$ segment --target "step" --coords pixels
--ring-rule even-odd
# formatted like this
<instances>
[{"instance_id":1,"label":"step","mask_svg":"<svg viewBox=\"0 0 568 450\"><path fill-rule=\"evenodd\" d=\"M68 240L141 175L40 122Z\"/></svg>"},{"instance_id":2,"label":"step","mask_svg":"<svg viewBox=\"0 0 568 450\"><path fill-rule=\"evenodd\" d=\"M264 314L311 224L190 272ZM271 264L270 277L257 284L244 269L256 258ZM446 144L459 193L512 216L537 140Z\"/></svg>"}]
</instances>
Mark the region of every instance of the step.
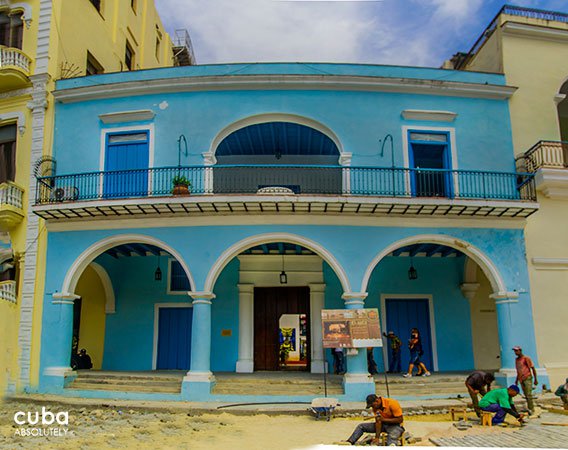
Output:
<instances>
[{"instance_id":1,"label":"step","mask_svg":"<svg viewBox=\"0 0 568 450\"><path fill-rule=\"evenodd\" d=\"M118 373L116 374L111 373L107 373L103 374L95 372L79 372L76 379L99 379L120 380L143 381L156 381L177 382L181 382L184 376L179 376L165 375L161 376L157 375L142 375Z\"/></svg>"},{"instance_id":2,"label":"step","mask_svg":"<svg viewBox=\"0 0 568 450\"><path fill-rule=\"evenodd\" d=\"M75 381L65 388L67 389L76 390L103 390L107 391L130 392L167 393L181 393L181 385L175 386L128 386L124 385L102 384L79 382Z\"/></svg>"},{"instance_id":3,"label":"step","mask_svg":"<svg viewBox=\"0 0 568 450\"><path fill-rule=\"evenodd\" d=\"M108 384L124 386L149 386L147 387L156 386L171 386L176 387L181 386L182 380L165 381L157 380L142 380L120 379L96 378L76 378L74 382L86 383L91 384L99 384L104 385Z\"/></svg>"}]
</instances>

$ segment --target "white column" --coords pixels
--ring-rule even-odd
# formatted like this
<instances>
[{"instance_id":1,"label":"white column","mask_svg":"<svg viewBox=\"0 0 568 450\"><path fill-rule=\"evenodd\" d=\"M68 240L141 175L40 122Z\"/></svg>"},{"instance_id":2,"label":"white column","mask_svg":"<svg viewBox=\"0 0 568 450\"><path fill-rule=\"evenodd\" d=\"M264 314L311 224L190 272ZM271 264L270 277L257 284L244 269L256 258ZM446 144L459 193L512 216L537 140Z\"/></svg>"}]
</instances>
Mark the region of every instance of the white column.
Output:
<instances>
[{"instance_id":1,"label":"white column","mask_svg":"<svg viewBox=\"0 0 568 450\"><path fill-rule=\"evenodd\" d=\"M326 284L309 284L310 292L310 319L311 337L310 341L311 351L311 373L324 373L325 368L324 361L324 354L322 344L322 335L321 312L324 307L325 295L325 290Z\"/></svg>"},{"instance_id":2,"label":"white column","mask_svg":"<svg viewBox=\"0 0 568 450\"><path fill-rule=\"evenodd\" d=\"M236 364L236 372L241 373L252 373L254 370L254 359L253 359L254 345L254 284L238 284L239 292L239 331L238 354L238 360Z\"/></svg>"}]
</instances>

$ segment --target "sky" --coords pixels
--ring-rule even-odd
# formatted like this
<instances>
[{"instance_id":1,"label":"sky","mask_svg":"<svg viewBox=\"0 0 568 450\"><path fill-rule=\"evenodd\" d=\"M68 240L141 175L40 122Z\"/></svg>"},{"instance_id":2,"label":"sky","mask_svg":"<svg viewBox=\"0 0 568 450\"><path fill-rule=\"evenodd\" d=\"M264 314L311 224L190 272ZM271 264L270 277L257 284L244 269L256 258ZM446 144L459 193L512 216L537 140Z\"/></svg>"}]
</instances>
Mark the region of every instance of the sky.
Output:
<instances>
[{"instance_id":1,"label":"sky","mask_svg":"<svg viewBox=\"0 0 568 450\"><path fill-rule=\"evenodd\" d=\"M508 2L501 0L327 0L154 0L167 31L173 34L175 29L186 28L190 34L198 64L250 62L298 61L305 62L339 62L438 67L453 54L470 48L504 3L568 13L568 0L512 0Z\"/></svg>"}]
</instances>

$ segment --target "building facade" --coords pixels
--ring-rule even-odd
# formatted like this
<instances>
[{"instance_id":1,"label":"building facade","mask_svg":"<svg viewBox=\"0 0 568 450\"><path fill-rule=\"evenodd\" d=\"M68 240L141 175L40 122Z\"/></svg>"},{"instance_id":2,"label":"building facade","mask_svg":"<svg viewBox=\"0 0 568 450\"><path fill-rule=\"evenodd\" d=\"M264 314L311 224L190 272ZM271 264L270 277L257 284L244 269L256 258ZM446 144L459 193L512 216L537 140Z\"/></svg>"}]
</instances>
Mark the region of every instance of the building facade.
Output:
<instances>
[{"instance_id":1,"label":"building facade","mask_svg":"<svg viewBox=\"0 0 568 450\"><path fill-rule=\"evenodd\" d=\"M516 91L498 74L368 65L279 63L200 66L103 75L59 81L54 95L57 114L53 150L57 172L37 177L33 212L47 223L46 283L43 300L38 391L80 396L196 400L243 399L244 395L228 396L220 393L216 373L301 370L321 374L332 355L322 348L321 309L378 308L383 329L394 330L405 341L412 326L421 329L427 367L435 371L497 370L501 383L514 379L513 345L522 345L529 354L536 354L530 290L524 243L525 220L538 210L533 175L516 174L507 101ZM187 371L176 392L128 393L81 387L69 366L73 342L91 353L95 368L111 372L175 370ZM349 352L340 398L358 400L375 387L368 373L365 351ZM388 365L387 350L375 349L375 359ZM548 382L540 364L541 382Z\"/></svg>"},{"instance_id":2,"label":"building facade","mask_svg":"<svg viewBox=\"0 0 568 450\"><path fill-rule=\"evenodd\" d=\"M568 57L568 14L510 6L505 6L488 27L469 53L461 55L454 63L462 70L476 70L504 73L508 85L519 87L510 100L510 108L513 144L519 171L535 173L540 211L528 219L526 230L527 256L532 293L537 345L539 359L549 374L553 386L563 383L568 371L568 350L557 344L566 340L565 319L568 313L564 284L568 268L568 239L565 232L565 225L568 218L568 116L568 68L565 62Z\"/></svg>"},{"instance_id":3,"label":"building facade","mask_svg":"<svg viewBox=\"0 0 568 450\"><path fill-rule=\"evenodd\" d=\"M24 1L2 0L0 4L0 274L0 325L5 350L0 358L0 392L12 392L37 383L40 328L45 266L45 224L31 210L30 193L35 191L35 174L49 175L55 169L50 154L53 136L54 101L51 95L56 80L99 73L172 66L181 62L190 63L194 61L189 38L180 32L180 42L173 42L165 31L152 1L87 0L69 1L28 0Z\"/></svg>"}]
</instances>

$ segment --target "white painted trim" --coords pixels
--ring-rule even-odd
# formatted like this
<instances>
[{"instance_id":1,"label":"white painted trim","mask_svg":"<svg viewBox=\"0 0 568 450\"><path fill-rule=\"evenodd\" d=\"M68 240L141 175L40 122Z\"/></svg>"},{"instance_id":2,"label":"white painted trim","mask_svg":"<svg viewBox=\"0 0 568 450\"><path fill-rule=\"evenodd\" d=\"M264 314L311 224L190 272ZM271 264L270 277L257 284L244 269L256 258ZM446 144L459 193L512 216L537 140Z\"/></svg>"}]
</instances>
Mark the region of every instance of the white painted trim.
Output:
<instances>
[{"instance_id":1,"label":"white painted trim","mask_svg":"<svg viewBox=\"0 0 568 450\"><path fill-rule=\"evenodd\" d=\"M553 99L555 104L558 106L562 101L564 101L567 96L565 95L567 94L559 93L555 95Z\"/></svg>"},{"instance_id":2,"label":"white painted trim","mask_svg":"<svg viewBox=\"0 0 568 450\"><path fill-rule=\"evenodd\" d=\"M217 148L224 139L234 132L249 126L258 124L274 122L288 122L306 126L320 132L330 138L334 143L338 149L339 153L339 157L338 162L345 161L346 157L350 161L351 153L345 154L342 144L337 135L331 129L320 122L307 117L293 114L279 113L265 113L251 116L235 121L223 128L213 139L208 152L203 154L210 158L215 155Z\"/></svg>"},{"instance_id":3,"label":"white painted trim","mask_svg":"<svg viewBox=\"0 0 568 450\"><path fill-rule=\"evenodd\" d=\"M64 377L72 374L76 372L74 371L73 371L71 367L59 366L53 366L51 367L46 367L43 372L44 377L45 376L51 376Z\"/></svg>"},{"instance_id":4,"label":"white painted trim","mask_svg":"<svg viewBox=\"0 0 568 450\"><path fill-rule=\"evenodd\" d=\"M192 308L192 303L154 303L154 315L153 338L153 342L152 365L152 370L156 370L157 362L158 341L159 331L159 310L162 308Z\"/></svg>"},{"instance_id":5,"label":"white painted trim","mask_svg":"<svg viewBox=\"0 0 568 450\"><path fill-rule=\"evenodd\" d=\"M412 300L417 299L427 299L428 303L430 324L430 328L432 348L433 371L439 371L438 361L437 340L436 324L433 303L433 296L429 294L381 294L380 298L381 318L381 322L382 328L385 333L389 330L386 329L386 299ZM388 345L383 345L383 353L384 361L388 361ZM400 340L404 342L403 339Z\"/></svg>"},{"instance_id":6,"label":"white painted trim","mask_svg":"<svg viewBox=\"0 0 568 450\"><path fill-rule=\"evenodd\" d=\"M191 286L195 286L194 280L192 274L187 265L179 253L167 244L153 237L139 234L120 234L105 238L91 245L80 254L68 270L65 277L61 291L64 292L74 292L78 281L85 268L98 256L107 250L118 245L133 243L143 243L157 246L171 254L182 266L188 277Z\"/></svg>"},{"instance_id":7,"label":"white painted trim","mask_svg":"<svg viewBox=\"0 0 568 450\"><path fill-rule=\"evenodd\" d=\"M14 11L21 10L23 11L22 19L25 23L27 28L29 29L32 19L33 16L32 11L32 7L31 5L27 3L20 2L18 3L14 3L10 5L8 5L10 9L10 14Z\"/></svg>"},{"instance_id":8,"label":"white painted trim","mask_svg":"<svg viewBox=\"0 0 568 450\"><path fill-rule=\"evenodd\" d=\"M568 270L568 258L555 258L537 257L533 257L531 261L536 270Z\"/></svg>"},{"instance_id":9,"label":"white painted trim","mask_svg":"<svg viewBox=\"0 0 568 450\"><path fill-rule=\"evenodd\" d=\"M15 120L17 125L18 131L21 137L24 134L26 129L25 116L22 111L14 111L10 112L0 113L0 122Z\"/></svg>"},{"instance_id":10,"label":"white painted trim","mask_svg":"<svg viewBox=\"0 0 568 450\"><path fill-rule=\"evenodd\" d=\"M192 302L194 303L198 302L205 303L206 300L208 303L212 303L209 301L217 297L216 296L212 291L191 291L187 293L194 301Z\"/></svg>"},{"instance_id":11,"label":"white painted trim","mask_svg":"<svg viewBox=\"0 0 568 450\"><path fill-rule=\"evenodd\" d=\"M154 152L155 154L154 139L155 131L153 122L148 124L141 125L118 127L105 127L101 128L100 139L100 151L99 168L100 172L104 172L105 170L106 142L108 134L121 133L130 131L134 132L147 131L148 135L149 155L148 168L154 168ZM103 174L101 174L99 185L99 195L102 199L104 186L103 179ZM148 172L148 191L152 193L152 172Z\"/></svg>"},{"instance_id":12,"label":"white painted trim","mask_svg":"<svg viewBox=\"0 0 568 450\"><path fill-rule=\"evenodd\" d=\"M332 254L320 244L316 242L301 236L289 233L268 233L248 237L237 242L225 250L217 259L211 268L206 278L204 291L212 291L215 285L216 280L226 265L236 256L248 248L263 244L274 242L280 242L298 244L303 246L319 255L322 259L328 263L337 276L342 286L343 290L347 293L351 292L349 280L345 271Z\"/></svg>"},{"instance_id":13,"label":"white painted trim","mask_svg":"<svg viewBox=\"0 0 568 450\"><path fill-rule=\"evenodd\" d=\"M116 312L115 307L116 304L114 291L111 279L108 274L105 268L96 262L92 261L89 265L98 275L104 290L105 294L105 314L113 314Z\"/></svg>"},{"instance_id":14,"label":"white painted trim","mask_svg":"<svg viewBox=\"0 0 568 450\"><path fill-rule=\"evenodd\" d=\"M450 147L451 161L451 166L450 170L458 170L458 158L457 143L455 135L455 127L442 127L420 126L414 126L402 125L402 132L403 156L403 167L410 168L409 164L410 156L409 132L416 130L416 131L428 133L429 132L435 133L437 132L448 133L450 141L447 143ZM453 191L455 194L459 194L459 186L457 177L452 174L453 184ZM409 172L406 176L406 188L407 192L410 192L410 176Z\"/></svg>"},{"instance_id":15,"label":"white painted trim","mask_svg":"<svg viewBox=\"0 0 568 450\"><path fill-rule=\"evenodd\" d=\"M504 100L510 98L518 88L512 86L438 80L344 75L324 75L258 74L260 75L219 75L186 77L120 82L57 90L52 93L58 102L67 103L100 99L168 93L238 90L268 90L272 91L301 90L333 90L367 92L388 92L475 98L482 98Z\"/></svg>"},{"instance_id":16,"label":"white painted trim","mask_svg":"<svg viewBox=\"0 0 568 450\"><path fill-rule=\"evenodd\" d=\"M562 30L562 29L525 24L507 21L501 27L505 34L516 35L526 37L533 39L537 38L538 39L550 40L558 42L564 42L568 41L568 30Z\"/></svg>"},{"instance_id":17,"label":"white painted trim","mask_svg":"<svg viewBox=\"0 0 568 450\"><path fill-rule=\"evenodd\" d=\"M101 121L105 124L111 124L129 122L135 122L148 121L152 120L155 116L155 112L151 110L135 110L133 111L128 111L116 112L100 114L99 117Z\"/></svg>"},{"instance_id":18,"label":"white painted trim","mask_svg":"<svg viewBox=\"0 0 568 450\"><path fill-rule=\"evenodd\" d=\"M459 250L474 260L481 268L490 282L492 288L495 293L507 292L504 282L497 268L489 258L481 251L466 241L448 235L434 234L423 234L402 239L391 244L384 248L371 262L368 266L362 281L361 290L363 292L367 291L368 284L373 271L382 259L398 248L410 245L424 243L433 243L447 246Z\"/></svg>"},{"instance_id":19,"label":"white painted trim","mask_svg":"<svg viewBox=\"0 0 568 450\"><path fill-rule=\"evenodd\" d=\"M408 110L403 110L401 114L404 119L409 120L426 121L449 122L453 122L456 118L458 114L454 112L446 111L424 110L420 110L406 109Z\"/></svg>"}]
</instances>

